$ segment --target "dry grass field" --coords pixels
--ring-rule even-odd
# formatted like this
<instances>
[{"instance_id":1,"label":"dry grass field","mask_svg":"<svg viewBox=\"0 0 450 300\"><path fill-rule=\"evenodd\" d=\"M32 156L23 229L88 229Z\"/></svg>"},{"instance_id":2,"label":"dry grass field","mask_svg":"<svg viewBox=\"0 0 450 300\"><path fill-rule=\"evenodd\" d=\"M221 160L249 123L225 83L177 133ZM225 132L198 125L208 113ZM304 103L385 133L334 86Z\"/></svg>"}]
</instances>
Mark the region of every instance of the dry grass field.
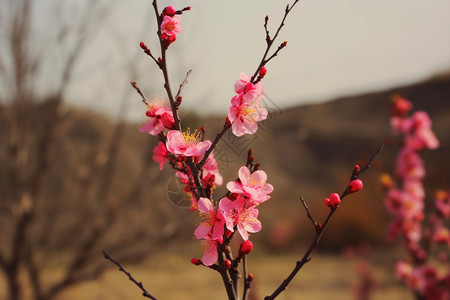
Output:
<instances>
[{"instance_id":1,"label":"dry grass field","mask_svg":"<svg viewBox=\"0 0 450 300\"><path fill-rule=\"evenodd\" d=\"M201 267L193 266L188 260L200 252L193 250L188 250L183 255L170 250L153 257L140 265L126 267L138 280L142 281L149 292L159 299L226 299L226 295L219 275L214 271ZM306 299L310 300L319 299L329 299L340 300L355 299L351 288L359 281L355 272L355 265L354 261L338 256L333 256L322 254L315 254L311 262L304 267L285 292L276 299L285 300ZM143 299L139 289L130 282L124 274L113 268L97 281L82 284L71 289L61 295L58 299L63 300L89 300L106 299L110 300ZM254 273L255 277L252 293L255 299L262 299L268 294L272 292L294 265L296 258L295 254L281 255L255 253L249 256L249 271ZM393 300L405 300L412 299L411 295L394 279L390 267L372 266L377 285L372 300L378 300L388 299ZM0 293L0 300L5 296Z\"/></svg>"}]
</instances>

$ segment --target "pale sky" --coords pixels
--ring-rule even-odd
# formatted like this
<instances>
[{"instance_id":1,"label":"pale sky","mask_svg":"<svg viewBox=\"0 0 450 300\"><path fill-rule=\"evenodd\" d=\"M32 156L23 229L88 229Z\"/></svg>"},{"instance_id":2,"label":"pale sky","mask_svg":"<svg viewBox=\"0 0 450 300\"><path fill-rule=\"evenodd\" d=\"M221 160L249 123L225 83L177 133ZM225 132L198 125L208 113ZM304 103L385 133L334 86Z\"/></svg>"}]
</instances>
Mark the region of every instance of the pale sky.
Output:
<instances>
[{"instance_id":1,"label":"pale sky","mask_svg":"<svg viewBox=\"0 0 450 300\"><path fill-rule=\"evenodd\" d=\"M264 79L265 91L276 104L282 108L320 101L330 100L336 97L380 90L425 79L437 73L450 69L450 0L301 0L288 17L277 44L287 39L289 45L272 61L267 65L268 73ZM191 5L192 10L182 15L183 32L178 35L178 40L169 47L169 64L172 77L172 84L175 90L190 68L193 72L183 93L183 108L192 109L203 115L212 113L225 114L234 93L233 86L240 72L253 73L258 65L265 48L265 37L263 25L265 15L270 15L269 26L272 34L278 26L286 4L293 1L279 0L229 0L225 1L211 0L161 0L159 5L173 5L179 9ZM150 0L114 0L109 17L84 53L68 95L69 102L79 106L88 107L113 115L117 114L122 98L127 102L126 114L128 119L139 120L142 114L140 98L129 85L129 80L136 80L147 96L164 95L162 75L153 62L139 50L139 41L145 41L154 53L158 54L155 30L155 19ZM139 69L139 76L132 77L128 69L132 64ZM74 5L77 0L64 0L69 5Z\"/></svg>"}]
</instances>

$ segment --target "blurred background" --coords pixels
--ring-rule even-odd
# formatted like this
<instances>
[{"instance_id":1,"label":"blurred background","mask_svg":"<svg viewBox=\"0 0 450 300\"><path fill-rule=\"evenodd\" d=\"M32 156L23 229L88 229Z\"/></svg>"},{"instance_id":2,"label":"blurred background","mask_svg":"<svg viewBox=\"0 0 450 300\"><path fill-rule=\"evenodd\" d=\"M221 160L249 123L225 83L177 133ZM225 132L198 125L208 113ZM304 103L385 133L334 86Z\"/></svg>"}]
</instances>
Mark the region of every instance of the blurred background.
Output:
<instances>
[{"instance_id":1,"label":"blurred background","mask_svg":"<svg viewBox=\"0 0 450 300\"><path fill-rule=\"evenodd\" d=\"M139 297L139 290L102 257L103 249L125 265L157 297L163 299L208 299L208 293L221 291L217 298L225 298L218 275L190 264L190 258L202 256L201 245L191 238L199 218L188 210L172 170L166 168L161 173L151 157L156 138L137 132L146 115L140 99L128 82L135 80L147 96L163 95L162 77L158 69L138 46L142 40L157 54L156 25L151 1L3 0L0 4L0 230L0 299L129 299ZM449 189L450 111L450 1L320 1L304 0L292 11L279 38L289 44L267 67L268 73L264 81L269 119L260 124L258 134L237 139L226 135L215 151L225 182L234 180L250 146L275 188L271 200L260 206L263 231L251 237L256 247L248 265L256 277L252 295L258 300L275 289L307 248L314 232L298 199L304 197L317 220L326 216L322 198L345 188L355 162L363 165L384 141L386 147L363 178L365 186L361 192L346 199L324 236L317 253L280 299L326 299L352 299L362 271L361 260L367 261L376 283L374 299L407 299L412 298L394 278L392 265L403 254L400 248L385 239L388 221L383 203L384 193L378 179L382 172L393 173L398 141L389 128L389 100L397 92L413 102L415 109L429 112L441 145L440 149L425 153L427 201L431 202L435 189ZM206 127L206 137L212 139L222 126L239 72L254 73L265 47L263 24L264 16L269 15L269 28L273 34L281 20L286 3L282 1L173 1L165 4L181 8L191 5L192 10L182 15L183 31L169 50L169 64L173 87L179 85L189 69L194 70L183 92L182 118L184 127ZM226 191L222 186L214 193L218 198Z\"/></svg>"}]
</instances>

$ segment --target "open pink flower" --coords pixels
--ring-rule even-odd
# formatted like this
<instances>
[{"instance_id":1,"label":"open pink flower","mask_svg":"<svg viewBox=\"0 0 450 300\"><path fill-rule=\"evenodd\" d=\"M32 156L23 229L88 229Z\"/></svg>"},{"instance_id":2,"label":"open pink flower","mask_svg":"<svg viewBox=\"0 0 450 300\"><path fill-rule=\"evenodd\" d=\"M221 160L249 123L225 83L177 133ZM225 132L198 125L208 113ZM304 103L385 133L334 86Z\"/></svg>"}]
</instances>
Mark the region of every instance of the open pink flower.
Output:
<instances>
[{"instance_id":1,"label":"open pink flower","mask_svg":"<svg viewBox=\"0 0 450 300\"><path fill-rule=\"evenodd\" d=\"M197 239L202 239L206 237L206 236L210 236L213 240L217 240L222 239L224 232L224 227L225 221L222 212L219 210L216 211L211 201L207 198L201 197L197 203L200 214L200 218L202 221L195 231L194 234Z\"/></svg>"},{"instance_id":2,"label":"open pink flower","mask_svg":"<svg viewBox=\"0 0 450 300\"><path fill-rule=\"evenodd\" d=\"M171 16L165 15L161 24L161 32L167 36L171 36L181 32L182 28L180 24L182 18L178 15Z\"/></svg>"},{"instance_id":3,"label":"open pink flower","mask_svg":"<svg viewBox=\"0 0 450 300\"><path fill-rule=\"evenodd\" d=\"M183 155L189 157L195 156L199 156L203 155L206 151L212 144L210 140L201 141L201 137L199 132L196 130L193 134L189 130L183 133L177 130L172 130L168 132L167 137L167 141L166 145L168 150L172 153L178 155Z\"/></svg>"},{"instance_id":4,"label":"open pink flower","mask_svg":"<svg viewBox=\"0 0 450 300\"><path fill-rule=\"evenodd\" d=\"M236 225L241 236L244 240L248 240L248 232L253 233L259 232L262 226L260 221L257 219L259 212L254 206L250 205L244 197L238 196L236 200L233 201L227 198L222 198L219 203L219 207L222 211L224 216L227 229L233 232Z\"/></svg>"},{"instance_id":5,"label":"open pink flower","mask_svg":"<svg viewBox=\"0 0 450 300\"><path fill-rule=\"evenodd\" d=\"M168 153L168 151L164 143L160 141L159 141L157 145L153 150L153 155L152 157L154 161L160 164L160 169L161 171L164 167L165 161L166 161L166 157Z\"/></svg>"},{"instance_id":6,"label":"open pink flower","mask_svg":"<svg viewBox=\"0 0 450 300\"><path fill-rule=\"evenodd\" d=\"M228 111L228 118L232 124L232 132L237 136L241 136L245 134L254 134L258 128L257 122L265 120L268 114L267 111L262 104L262 98L263 92L262 81L254 85L250 81L250 76L241 73L240 78L235 85L235 90L238 94L231 99L231 105Z\"/></svg>"},{"instance_id":7,"label":"open pink flower","mask_svg":"<svg viewBox=\"0 0 450 300\"><path fill-rule=\"evenodd\" d=\"M202 242L204 249L204 254L201 260L202 260L203 265L208 266L210 266L217 262L218 258L218 254L217 247L220 242L221 241L213 239L209 236L206 236L204 240Z\"/></svg>"},{"instance_id":8,"label":"open pink flower","mask_svg":"<svg viewBox=\"0 0 450 300\"><path fill-rule=\"evenodd\" d=\"M238 174L240 182L238 181L230 182L227 184L227 188L230 192L235 193L241 194L248 197L251 204L258 204L270 199L269 193L273 192L273 185L266 183L267 179L267 175L264 171L260 170L250 173L250 170L246 166L242 166L239 170Z\"/></svg>"},{"instance_id":9,"label":"open pink flower","mask_svg":"<svg viewBox=\"0 0 450 300\"><path fill-rule=\"evenodd\" d=\"M163 128L171 128L174 122L173 114L171 108L166 104L164 100L157 98L151 98L150 102L147 100L145 101L148 107L146 114L150 119L147 123L139 128L140 132L146 132L152 135L157 135L165 129Z\"/></svg>"}]
</instances>

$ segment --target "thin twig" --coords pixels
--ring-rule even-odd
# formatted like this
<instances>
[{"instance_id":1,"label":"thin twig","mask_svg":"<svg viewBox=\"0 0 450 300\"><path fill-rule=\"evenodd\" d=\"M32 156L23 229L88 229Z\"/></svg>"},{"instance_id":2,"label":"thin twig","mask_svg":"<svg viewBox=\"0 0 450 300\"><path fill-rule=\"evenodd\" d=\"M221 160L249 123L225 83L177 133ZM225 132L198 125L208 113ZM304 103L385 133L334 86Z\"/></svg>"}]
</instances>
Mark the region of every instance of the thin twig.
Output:
<instances>
[{"instance_id":1,"label":"thin twig","mask_svg":"<svg viewBox=\"0 0 450 300\"><path fill-rule=\"evenodd\" d=\"M373 154L366 165L362 168L360 170L357 175L359 176L361 174L370 168L372 163L377 155L381 152L384 147L384 144L381 144L377 151Z\"/></svg>"},{"instance_id":2,"label":"thin twig","mask_svg":"<svg viewBox=\"0 0 450 300\"><path fill-rule=\"evenodd\" d=\"M311 213L303 197L300 197L300 199L307 213L307 216L311 221L316 231L321 227L319 223L313 218Z\"/></svg>"},{"instance_id":3,"label":"thin twig","mask_svg":"<svg viewBox=\"0 0 450 300\"><path fill-rule=\"evenodd\" d=\"M104 251L103 252L104 258L112 262L117 266L119 267L119 271L120 271L124 273L128 276L129 280L133 282L134 284L140 288L143 293L142 295L145 297L155 300L157 300L157 298L156 298L149 293L144 287L142 283L143 282L138 282L131 274L131 273L125 270L120 263L116 261L112 258Z\"/></svg>"},{"instance_id":4,"label":"thin twig","mask_svg":"<svg viewBox=\"0 0 450 300\"><path fill-rule=\"evenodd\" d=\"M166 90L171 106L174 119L174 129L181 131L181 122L178 114L177 107L175 103L175 99L171 89L169 77L166 57L166 53L167 49L164 45L161 36L161 31L162 17L161 17L158 9L158 5L156 0L152 2L156 16L157 20L158 29L157 33L160 44L161 54L161 60L160 67L163 73L165 84L164 82L164 87Z\"/></svg>"},{"instance_id":5,"label":"thin twig","mask_svg":"<svg viewBox=\"0 0 450 300\"><path fill-rule=\"evenodd\" d=\"M322 226L316 226L316 235L314 239L305 253L301 260L297 261L295 267L288 276L278 287L271 295L265 297L264 300L272 300L276 298L280 293L284 291L292 280L297 274L303 266L305 264L311 260L310 256L317 246L323 234L325 228L326 228L337 209L337 207L331 207L329 213L324 222ZM351 180L356 178L370 167L377 154L379 154L383 147L383 144L372 156L366 165L354 176L352 176ZM341 194L341 200L348 195L348 188ZM313 222L315 222L310 213L308 208L307 210L308 216ZM306 205L303 200L302 201L303 204Z\"/></svg>"},{"instance_id":6,"label":"thin twig","mask_svg":"<svg viewBox=\"0 0 450 300\"><path fill-rule=\"evenodd\" d=\"M248 294L250 287L250 282L248 281L247 274L247 265L246 256L247 258L246 254L243 258L243 274L244 284L243 295L242 299L245 300L247 299Z\"/></svg>"},{"instance_id":7,"label":"thin twig","mask_svg":"<svg viewBox=\"0 0 450 300\"><path fill-rule=\"evenodd\" d=\"M217 144L229 128L231 128L231 125L229 125L226 123L223 128L221 132L218 133L215 139L212 144L205 153L204 157L203 158L200 163L197 164L197 168L200 170L206 162L209 156L210 155Z\"/></svg>"},{"instance_id":8,"label":"thin twig","mask_svg":"<svg viewBox=\"0 0 450 300\"><path fill-rule=\"evenodd\" d=\"M175 97L176 101L177 100L179 96L180 98L181 92L184 87L188 82L188 79L190 75L192 72L191 68L187 73L185 78L183 82L180 85L177 93Z\"/></svg>"},{"instance_id":9,"label":"thin twig","mask_svg":"<svg viewBox=\"0 0 450 300\"><path fill-rule=\"evenodd\" d=\"M133 87L142 98L142 101L146 104L147 104L146 102L146 98L138 86L136 82L132 81L130 81L130 82Z\"/></svg>"},{"instance_id":10,"label":"thin twig","mask_svg":"<svg viewBox=\"0 0 450 300\"><path fill-rule=\"evenodd\" d=\"M266 34L267 47L259 65L251 79L251 82L254 82L259 71L264 65L278 53L280 49L278 49L269 59L265 59L268 55L270 49L277 37L282 28L287 17L290 12L297 3L300 0L295 0L291 6L287 5L286 7L284 16L273 38L270 38L268 29L267 28L268 17L266 15L264 26Z\"/></svg>"}]
</instances>

